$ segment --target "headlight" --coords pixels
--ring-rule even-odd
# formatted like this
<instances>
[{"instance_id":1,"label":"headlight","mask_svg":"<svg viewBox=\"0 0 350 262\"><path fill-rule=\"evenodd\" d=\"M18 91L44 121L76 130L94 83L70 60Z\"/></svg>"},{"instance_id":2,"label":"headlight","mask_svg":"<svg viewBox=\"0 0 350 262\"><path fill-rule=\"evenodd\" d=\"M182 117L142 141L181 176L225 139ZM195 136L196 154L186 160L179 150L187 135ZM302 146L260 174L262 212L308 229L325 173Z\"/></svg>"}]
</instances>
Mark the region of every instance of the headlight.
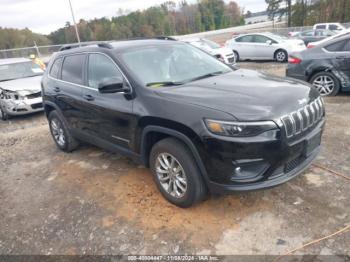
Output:
<instances>
[{"instance_id":1,"label":"headlight","mask_svg":"<svg viewBox=\"0 0 350 262\"><path fill-rule=\"evenodd\" d=\"M270 130L277 130L278 128L276 124L272 121L248 122L230 122L213 120L205 119L205 123L209 131L217 135L236 137L251 137L256 136Z\"/></svg>"}]
</instances>

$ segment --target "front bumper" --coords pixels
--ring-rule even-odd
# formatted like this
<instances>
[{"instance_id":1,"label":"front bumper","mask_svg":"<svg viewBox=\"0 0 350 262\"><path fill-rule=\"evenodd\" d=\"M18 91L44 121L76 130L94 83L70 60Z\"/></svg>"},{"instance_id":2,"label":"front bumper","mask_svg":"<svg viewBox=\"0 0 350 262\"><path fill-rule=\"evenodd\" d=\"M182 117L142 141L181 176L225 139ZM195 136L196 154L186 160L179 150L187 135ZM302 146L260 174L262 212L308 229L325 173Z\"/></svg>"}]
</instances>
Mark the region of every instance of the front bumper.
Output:
<instances>
[{"instance_id":1,"label":"front bumper","mask_svg":"<svg viewBox=\"0 0 350 262\"><path fill-rule=\"evenodd\" d=\"M209 180L207 184L209 189L212 193L224 193L236 191L246 191L255 190L273 187L286 182L297 176L309 167L320 151L320 145L318 144L312 148L312 151L306 153L307 143L317 137L321 137L325 122L323 119L315 128L303 137L295 141L287 141L283 136L279 136L276 140L260 142L249 141L245 142L243 141L235 142L219 140L216 138L207 138L205 144L205 151L207 155L204 158L204 163ZM241 165L245 161L249 166L252 175L237 179L236 167ZM244 159L244 161L236 161Z\"/></svg>"},{"instance_id":2,"label":"front bumper","mask_svg":"<svg viewBox=\"0 0 350 262\"><path fill-rule=\"evenodd\" d=\"M38 98L28 99L19 100L9 99L4 99L0 100L2 110L9 115L15 116L16 115L23 115L38 112L43 111L43 104L42 97L36 97Z\"/></svg>"}]
</instances>

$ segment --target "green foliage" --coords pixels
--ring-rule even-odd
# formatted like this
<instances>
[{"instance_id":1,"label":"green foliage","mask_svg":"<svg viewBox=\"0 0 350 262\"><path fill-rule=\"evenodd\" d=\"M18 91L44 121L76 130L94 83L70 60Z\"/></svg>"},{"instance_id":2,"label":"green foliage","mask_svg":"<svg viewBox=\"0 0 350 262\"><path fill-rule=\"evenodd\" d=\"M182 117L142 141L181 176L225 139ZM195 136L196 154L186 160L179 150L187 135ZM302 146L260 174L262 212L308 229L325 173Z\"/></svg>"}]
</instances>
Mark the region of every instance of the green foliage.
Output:
<instances>
[{"instance_id":1,"label":"green foliage","mask_svg":"<svg viewBox=\"0 0 350 262\"><path fill-rule=\"evenodd\" d=\"M150 37L158 35L179 35L218 29L239 25L245 22L240 9L236 2L232 1L226 4L224 0L200 0L194 4L189 4L184 0L177 6L173 1L168 1L158 6L154 6L142 11L138 11L132 12L126 15L120 15L109 19L105 18L90 20L91 21L80 20L78 25L81 41L124 39L138 37ZM73 26L67 23L65 27L59 29L51 33L48 37L55 44L59 44L77 42Z\"/></svg>"},{"instance_id":2,"label":"green foliage","mask_svg":"<svg viewBox=\"0 0 350 262\"><path fill-rule=\"evenodd\" d=\"M28 46L34 46L34 41L35 41L37 45L47 45L51 43L49 39L45 36L44 35L36 34L32 32L28 29L27 28L22 30L15 29L5 28L0 27L0 49L5 49L18 48Z\"/></svg>"},{"instance_id":3,"label":"green foliage","mask_svg":"<svg viewBox=\"0 0 350 262\"><path fill-rule=\"evenodd\" d=\"M344 23L350 21L350 4L349 0L296 0L296 1L292 8L292 22L293 26L299 26L314 25L315 23L326 22L337 22Z\"/></svg>"}]
</instances>

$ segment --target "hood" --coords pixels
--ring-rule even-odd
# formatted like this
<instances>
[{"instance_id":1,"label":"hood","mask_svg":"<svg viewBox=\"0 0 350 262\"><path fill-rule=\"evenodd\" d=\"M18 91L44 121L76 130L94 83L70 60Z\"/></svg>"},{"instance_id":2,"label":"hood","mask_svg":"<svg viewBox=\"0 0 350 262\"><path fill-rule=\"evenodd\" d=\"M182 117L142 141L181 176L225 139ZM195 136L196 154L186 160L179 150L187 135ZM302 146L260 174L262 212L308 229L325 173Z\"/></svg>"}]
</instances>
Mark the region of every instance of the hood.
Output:
<instances>
[{"instance_id":1,"label":"hood","mask_svg":"<svg viewBox=\"0 0 350 262\"><path fill-rule=\"evenodd\" d=\"M232 55L233 55L233 51L230 49L226 47L222 47L217 49L216 48L216 52L219 54L221 54L225 56Z\"/></svg>"},{"instance_id":2,"label":"hood","mask_svg":"<svg viewBox=\"0 0 350 262\"><path fill-rule=\"evenodd\" d=\"M192 82L184 85L173 87L165 87L161 90L157 90L156 93L161 96L170 99L174 99L184 103L190 103L196 105L226 112L232 115L239 120L251 121L264 120L276 120L283 116L303 107L305 105L319 96L318 92L311 86L303 82L297 80L272 76L252 70L239 69L233 72Z\"/></svg>"},{"instance_id":3,"label":"hood","mask_svg":"<svg viewBox=\"0 0 350 262\"><path fill-rule=\"evenodd\" d=\"M41 81L42 75L38 76L23 78L12 80L1 82L0 83L0 88L11 91L17 92L28 93L26 94L35 93L41 91Z\"/></svg>"}]
</instances>

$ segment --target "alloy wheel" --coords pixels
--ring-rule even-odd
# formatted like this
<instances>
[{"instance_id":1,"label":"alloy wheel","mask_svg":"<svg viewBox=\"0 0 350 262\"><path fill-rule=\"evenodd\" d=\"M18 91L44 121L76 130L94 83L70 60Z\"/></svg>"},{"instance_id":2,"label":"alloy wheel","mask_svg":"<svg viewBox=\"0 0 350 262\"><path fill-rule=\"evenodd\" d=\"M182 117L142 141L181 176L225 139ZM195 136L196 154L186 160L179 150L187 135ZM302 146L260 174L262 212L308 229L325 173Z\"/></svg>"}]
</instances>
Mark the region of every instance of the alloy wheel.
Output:
<instances>
[{"instance_id":1,"label":"alloy wheel","mask_svg":"<svg viewBox=\"0 0 350 262\"><path fill-rule=\"evenodd\" d=\"M276 55L276 60L279 62L283 62L284 60L285 62L286 56L285 52L281 51L279 51Z\"/></svg>"},{"instance_id":2,"label":"alloy wheel","mask_svg":"<svg viewBox=\"0 0 350 262\"><path fill-rule=\"evenodd\" d=\"M318 90L320 94L324 96L328 95L332 93L335 87L335 83L333 79L329 76L323 75L319 75L321 76L316 77L312 83L314 87Z\"/></svg>"},{"instance_id":3,"label":"alloy wheel","mask_svg":"<svg viewBox=\"0 0 350 262\"><path fill-rule=\"evenodd\" d=\"M55 140L59 146L64 147L66 142L66 141L63 129L61 123L57 119L53 119L51 122L51 126L52 134Z\"/></svg>"},{"instance_id":4,"label":"alloy wheel","mask_svg":"<svg viewBox=\"0 0 350 262\"><path fill-rule=\"evenodd\" d=\"M186 194L187 188L187 178L184 169L176 158L170 154L166 153L162 153L157 156L155 167L156 171L157 177L161 185L166 192L172 196L176 198L182 198Z\"/></svg>"}]
</instances>

